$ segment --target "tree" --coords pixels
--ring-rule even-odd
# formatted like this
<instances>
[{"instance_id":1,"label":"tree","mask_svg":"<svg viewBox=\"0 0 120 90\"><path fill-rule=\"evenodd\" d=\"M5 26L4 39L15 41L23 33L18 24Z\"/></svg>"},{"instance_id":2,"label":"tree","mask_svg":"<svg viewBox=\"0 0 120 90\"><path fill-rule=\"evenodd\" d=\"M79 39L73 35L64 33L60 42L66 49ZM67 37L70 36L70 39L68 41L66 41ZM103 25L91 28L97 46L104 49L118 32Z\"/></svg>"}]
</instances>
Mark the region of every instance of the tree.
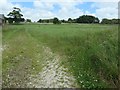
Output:
<instances>
[{"instance_id":1,"label":"tree","mask_svg":"<svg viewBox=\"0 0 120 90\"><path fill-rule=\"evenodd\" d=\"M12 18L10 20L12 23L14 20L15 23L19 23L21 21L21 17L24 16L19 12L21 12L20 8L14 7L13 6L13 11L12 12L8 12L10 13L6 16L11 16L8 18Z\"/></svg>"},{"instance_id":2,"label":"tree","mask_svg":"<svg viewBox=\"0 0 120 90\"><path fill-rule=\"evenodd\" d=\"M63 19L63 20L60 21L63 23L67 23L67 21Z\"/></svg>"},{"instance_id":3,"label":"tree","mask_svg":"<svg viewBox=\"0 0 120 90\"><path fill-rule=\"evenodd\" d=\"M61 23L58 18L55 17L53 20L53 24L61 24Z\"/></svg>"},{"instance_id":4,"label":"tree","mask_svg":"<svg viewBox=\"0 0 120 90\"><path fill-rule=\"evenodd\" d=\"M72 23L72 19L70 17L68 20L69 23Z\"/></svg>"},{"instance_id":5,"label":"tree","mask_svg":"<svg viewBox=\"0 0 120 90\"><path fill-rule=\"evenodd\" d=\"M102 18L101 24L119 24L120 19L110 19L104 18L103 20Z\"/></svg>"},{"instance_id":6,"label":"tree","mask_svg":"<svg viewBox=\"0 0 120 90\"><path fill-rule=\"evenodd\" d=\"M13 23L13 18L6 18L6 21L7 19L10 24Z\"/></svg>"},{"instance_id":7,"label":"tree","mask_svg":"<svg viewBox=\"0 0 120 90\"><path fill-rule=\"evenodd\" d=\"M46 20L46 23L49 23L49 20Z\"/></svg>"},{"instance_id":8,"label":"tree","mask_svg":"<svg viewBox=\"0 0 120 90\"><path fill-rule=\"evenodd\" d=\"M81 16L78 18L76 20L77 23L99 23L99 19L91 15L85 15Z\"/></svg>"},{"instance_id":9,"label":"tree","mask_svg":"<svg viewBox=\"0 0 120 90\"><path fill-rule=\"evenodd\" d=\"M40 19L36 22L41 23L42 23L42 19Z\"/></svg>"},{"instance_id":10,"label":"tree","mask_svg":"<svg viewBox=\"0 0 120 90\"><path fill-rule=\"evenodd\" d=\"M21 21L19 22L24 22L26 20L23 18L18 19Z\"/></svg>"},{"instance_id":11,"label":"tree","mask_svg":"<svg viewBox=\"0 0 120 90\"><path fill-rule=\"evenodd\" d=\"M26 19L26 22L31 22L31 20L30 19Z\"/></svg>"},{"instance_id":12,"label":"tree","mask_svg":"<svg viewBox=\"0 0 120 90\"><path fill-rule=\"evenodd\" d=\"M99 23L101 21L96 17L94 21L94 23Z\"/></svg>"},{"instance_id":13,"label":"tree","mask_svg":"<svg viewBox=\"0 0 120 90\"><path fill-rule=\"evenodd\" d=\"M103 19L102 19L101 23L104 24L112 24L112 20L110 20L105 18Z\"/></svg>"},{"instance_id":14,"label":"tree","mask_svg":"<svg viewBox=\"0 0 120 90\"><path fill-rule=\"evenodd\" d=\"M120 19L112 19L112 24L119 24L119 21Z\"/></svg>"}]
</instances>

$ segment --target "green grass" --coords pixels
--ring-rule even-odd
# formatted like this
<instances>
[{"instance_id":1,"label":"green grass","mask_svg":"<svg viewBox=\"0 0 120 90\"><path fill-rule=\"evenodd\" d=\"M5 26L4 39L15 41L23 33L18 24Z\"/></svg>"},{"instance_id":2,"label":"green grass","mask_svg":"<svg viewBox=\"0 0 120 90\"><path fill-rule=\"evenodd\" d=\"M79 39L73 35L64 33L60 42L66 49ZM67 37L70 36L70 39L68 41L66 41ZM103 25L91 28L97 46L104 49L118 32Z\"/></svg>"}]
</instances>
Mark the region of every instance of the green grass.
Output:
<instances>
[{"instance_id":1,"label":"green grass","mask_svg":"<svg viewBox=\"0 0 120 90\"><path fill-rule=\"evenodd\" d=\"M42 54L41 57L37 57L37 53L38 54L42 52L40 44L39 47L37 41L32 38L26 31L24 27L20 26L6 26L3 31L3 46L6 45L7 45L7 47L3 52L3 78L4 84L3 82L3 87L14 87L18 86L15 84L23 85L24 88L26 85L25 80L32 72L32 74L39 73L41 70L42 66ZM8 78L8 74L12 79L12 80ZM41 63L37 63L38 61L41 62Z\"/></svg>"},{"instance_id":2,"label":"green grass","mask_svg":"<svg viewBox=\"0 0 120 90\"><path fill-rule=\"evenodd\" d=\"M116 25L98 25L91 24L93 25L83 24L75 24L55 25L31 25L27 24L29 25L10 25L5 27L3 31L3 44L5 43L9 43L12 48L12 54L10 49L9 52L7 51L3 53L3 62L4 72L2 73L6 72L6 68L12 66L9 62L10 57L17 55L21 52L22 48L27 48L27 50L25 50L25 53L22 53L23 56L34 59L37 50L39 52L43 50L40 50L35 48L35 50L31 49L32 48L37 44L41 44L47 46L51 48L53 52L57 53L62 56L64 56L68 59L63 60L62 63L66 67L72 72L76 79L78 84L83 88L110 88L117 87L118 83L118 74L117 70L118 60L118 26ZM21 41L22 42L16 44L14 40L18 40L17 39ZM36 70L40 71L38 66ZM7 58L4 60L7 55L9 57ZM36 65L37 67L36 63L32 63Z\"/></svg>"}]
</instances>

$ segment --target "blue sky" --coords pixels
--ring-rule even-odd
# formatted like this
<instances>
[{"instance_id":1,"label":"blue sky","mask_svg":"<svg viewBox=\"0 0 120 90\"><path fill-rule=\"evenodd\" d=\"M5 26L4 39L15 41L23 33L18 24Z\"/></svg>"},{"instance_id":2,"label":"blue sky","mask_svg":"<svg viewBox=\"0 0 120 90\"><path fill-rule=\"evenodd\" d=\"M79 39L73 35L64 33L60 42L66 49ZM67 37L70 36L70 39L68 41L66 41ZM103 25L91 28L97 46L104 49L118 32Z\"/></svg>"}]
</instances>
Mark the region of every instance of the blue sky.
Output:
<instances>
[{"instance_id":1,"label":"blue sky","mask_svg":"<svg viewBox=\"0 0 120 90\"><path fill-rule=\"evenodd\" d=\"M33 8L33 2L11 2L14 4L20 4L22 6L30 8Z\"/></svg>"},{"instance_id":2,"label":"blue sky","mask_svg":"<svg viewBox=\"0 0 120 90\"><path fill-rule=\"evenodd\" d=\"M94 13L96 9L94 7L94 9L91 7L93 3L94 5L94 2L85 2L82 4L77 4L76 7L80 9L83 9L84 11L88 11L92 13Z\"/></svg>"},{"instance_id":3,"label":"blue sky","mask_svg":"<svg viewBox=\"0 0 120 90\"><path fill-rule=\"evenodd\" d=\"M91 2L93 1L88 2L84 0L85 1L81 0L31 0L31 2L27 2L26 0L19 0L19 3L18 0L12 0L12 1L11 3L10 0L0 0L0 13L7 15L8 11L9 12L14 8L12 7L17 7L21 8L22 12L24 16L24 18L32 19L32 21L36 21L41 18L42 19L52 18L57 17L60 19L68 19L69 17L74 18L76 18L84 14L89 15L93 15L99 18L99 19L106 18L117 18L118 16L118 3L116 2L104 2L104 0L96 0L100 2ZM14 1L16 1L17 2L13 2Z\"/></svg>"},{"instance_id":4,"label":"blue sky","mask_svg":"<svg viewBox=\"0 0 120 90\"><path fill-rule=\"evenodd\" d=\"M81 9L85 11L87 11L87 10L91 12L92 13L96 12L94 11L96 10L91 7L91 5L95 2L85 2L81 4L80 3L76 4L76 6L75 7L79 9ZM34 8L33 2L11 2L14 4L19 4L24 7L30 8ZM55 4L53 5L54 7L55 8L51 11L56 12L61 8L59 4Z\"/></svg>"}]
</instances>

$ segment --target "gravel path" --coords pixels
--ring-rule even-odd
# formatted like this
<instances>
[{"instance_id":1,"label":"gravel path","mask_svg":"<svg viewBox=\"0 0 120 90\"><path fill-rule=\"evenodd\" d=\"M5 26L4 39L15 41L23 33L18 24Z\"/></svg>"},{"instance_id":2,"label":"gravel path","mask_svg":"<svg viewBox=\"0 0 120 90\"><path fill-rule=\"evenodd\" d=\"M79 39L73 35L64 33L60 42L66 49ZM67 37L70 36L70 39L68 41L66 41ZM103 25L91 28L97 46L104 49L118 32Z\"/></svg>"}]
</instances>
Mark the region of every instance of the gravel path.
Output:
<instances>
[{"instance_id":1,"label":"gravel path","mask_svg":"<svg viewBox=\"0 0 120 90\"><path fill-rule=\"evenodd\" d=\"M43 47L44 49L44 55L45 55L44 59L43 68L41 72L40 71L38 75L31 75L30 80L29 84L28 82L28 87L43 88L73 88L77 86L76 83L76 82L73 76L69 74L69 72L67 68L64 68L61 64L60 66L60 61L61 57L60 56L53 53L52 53L51 49L47 47Z\"/></svg>"},{"instance_id":2,"label":"gravel path","mask_svg":"<svg viewBox=\"0 0 120 90\"><path fill-rule=\"evenodd\" d=\"M2 48L0 48L0 52L1 51L5 52L3 53L4 59L3 57L4 65L5 69L3 69L4 73L3 74L3 82L2 86L5 88L45 88L72 88L77 87L76 81L75 79L68 69L64 67L65 66L61 64L63 57L59 55L52 52L50 48L45 46L41 43L40 43L29 34L29 32L25 31L26 32L20 31L22 32L16 32L17 38L15 35L10 41L6 42L9 44L4 43ZM6 67L7 63L9 65ZM11 51L13 52L11 55ZM14 44L14 45L11 44L15 43Z\"/></svg>"}]
</instances>

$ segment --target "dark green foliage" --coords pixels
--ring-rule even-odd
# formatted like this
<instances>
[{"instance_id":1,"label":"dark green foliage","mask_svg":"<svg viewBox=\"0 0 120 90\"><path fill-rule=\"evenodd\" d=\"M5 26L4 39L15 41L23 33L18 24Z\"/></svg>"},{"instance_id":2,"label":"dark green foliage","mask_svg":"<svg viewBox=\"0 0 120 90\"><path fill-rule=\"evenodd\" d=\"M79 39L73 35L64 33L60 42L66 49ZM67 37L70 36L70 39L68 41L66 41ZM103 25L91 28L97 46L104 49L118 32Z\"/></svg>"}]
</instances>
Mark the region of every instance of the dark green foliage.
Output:
<instances>
[{"instance_id":1,"label":"dark green foliage","mask_svg":"<svg viewBox=\"0 0 120 90\"><path fill-rule=\"evenodd\" d=\"M67 23L67 21L63 19L63 20L60 21L63 23Z\"/></svg>"},{"instance_id":2,"label":"dark green foliage","mask_svg":"<svg viewBox=\"0 0 120 90\"><path fill-rule=\"evenodd\" d=\"M119 21L120 19L112 19L112 24L119 24Z\"/></svg>"},{"instance_id":3,"label":"dark green foliage","mask_svg":"<svg viewBox=\"0 0 120 90\"><path fill-rule=\"evenodd\" d=\"M112 21L107 19L102 19L102 22L100 23L105 24L112 24Z\"/></svg>"},{"instance_id":4,"label":"dark green foliage","mask_svg":"<svg viewBox=\"0 0 120 90\"><path fill-rule=\"evenodd\" d=\"M26 22L31 22L31 19L26 19Z\"/></svg>"},{"instance_id":5,"label":"dark green foliage","mask_svg":"<svg viewBox=\"0 0 120 90\"><path fill-rule=\"evenodd\" d=\"M53 20L53 24L61 24L61 23L58 18L55 17Z\"/></svg>"},{"instance_id":6,"label":"dark green foliage","mask_svg":"<svg viewBox=\"0 0 120 90\"><path fill-rule=\"evenodd\" d=\"M120 19L110 19L104 18L103 20L102 18L101 24L119 24L119 21Z\"/></svg>"},{"instance_id":7,"label":"dark green foliage","mask_svg":"<svg viewBox=\"0 0 120 90\"><path fill-rule=\"evenodd\" d=\"M53 23L53 19L40 19L36 22L41 23Z\"/></svg>"},{"instance_id":8,"label":"dark green foliage","mask_svg":"<svg viewBox=\"0 0 120 90\"><path fill-rule=\"evenodd\" d=\"M13 18L6 18L6 21L7 19L10 24L13 23Z\"/></svg>"},{"instance_id":9,"label":"dark green foliage","mask_svg":"<svg viewBox=\"0 0 120 90\"><path fill-rule=\"evenodd\" d=\"M84 15L82 16L81 16L78 18L76 20L77 23L99 23L99 19L93 16L88 15Z\"/></svg>"},{"instance_id":10,"label":"dark green foliage","mask_svg":"<svg viewBox=\"0 0 120 90\"><path fill-rule=\"evenodd\" d=\"M68 23L72 23L73 20L70 18L68 19Z\"/></svg>"},{"instance_id":11,"label":"dark green foliage","mask_svg":"<svg viewBox=\"0 0 120 90\"><path fill-rule=\"evenodd\" d=\"M15 20L16 22L14 23L24 22L26 20L24 18L20 18L16 19L12 18L5 18L5 22L8 21L8 23L12 24Z\"/></svg>"},{"instance_id":12,"label":"dark green foliage","mask_svg":"<svg viewBox=\"0 0 120 90\"><path fill-rule=\"evenodd\" d=\"M22 19L23 15L19 12L21 12L20 8L18 8L14 7L12 12L8 12L10 13L6 16L10 16L8 19L9 24L10 23L13 23L13 21L16 23L18 23L25 20Z\"/></svg>"},{"instance_id":13,"label":"dark green foliage","mask_svg":"<svg viewBox=\"0 0 120 90\"><path fill-rule=\"evenodd\" d=\"M40 19L36 22L41 23L42 23L42 19Z\"/></svg>"}]
</instances>

